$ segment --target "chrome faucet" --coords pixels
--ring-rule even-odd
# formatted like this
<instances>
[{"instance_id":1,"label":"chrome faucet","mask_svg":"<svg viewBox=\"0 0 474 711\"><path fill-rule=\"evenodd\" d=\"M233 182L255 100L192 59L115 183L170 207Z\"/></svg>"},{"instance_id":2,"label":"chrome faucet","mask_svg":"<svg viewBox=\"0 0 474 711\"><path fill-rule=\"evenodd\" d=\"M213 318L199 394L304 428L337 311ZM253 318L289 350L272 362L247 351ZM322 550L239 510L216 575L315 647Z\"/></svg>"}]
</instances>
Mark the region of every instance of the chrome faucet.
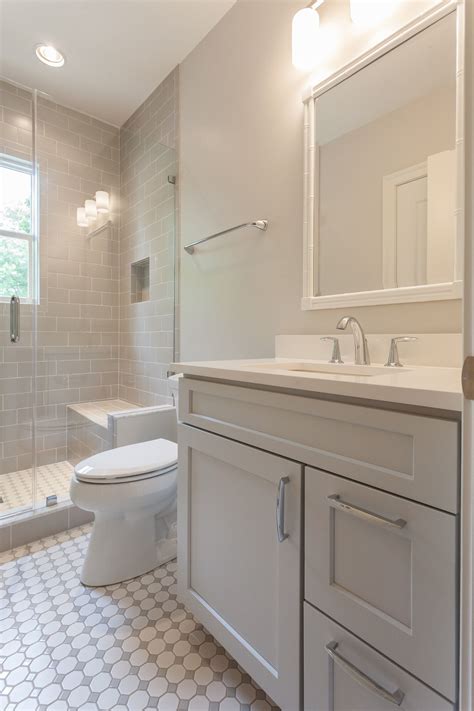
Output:
<instances>
[{"instance_id":1,"label":"chrome faucet","mask_svg":"<svg viewBox=\"0 0 474 711\"><path fill-rule=\"evenodd\" d=\"M337 329L344 331L349 324L351 327L354 339L355 358L354 360L355 364L364 365L370 365L370 358L367 340L362 327L358 320L354 317L350 316L342 317L337 325Z\"/></svg>"}]
</instances>

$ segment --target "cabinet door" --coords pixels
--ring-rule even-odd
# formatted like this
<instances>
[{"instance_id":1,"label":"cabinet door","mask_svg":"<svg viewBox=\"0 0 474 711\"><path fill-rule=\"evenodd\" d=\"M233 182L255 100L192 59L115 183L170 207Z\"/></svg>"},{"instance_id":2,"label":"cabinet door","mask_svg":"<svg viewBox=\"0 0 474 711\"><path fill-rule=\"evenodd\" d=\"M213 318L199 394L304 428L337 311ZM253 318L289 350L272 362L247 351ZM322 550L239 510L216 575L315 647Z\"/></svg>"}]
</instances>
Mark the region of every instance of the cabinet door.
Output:
<instances>
[{"instance_id":1,"label":"cabinet door","mask_svg":"<svg viewBox=\"0 0 474 711\"><path fill-rule=\"evenodd\" d=\"M305 599L452 701L456 701L456 621L457 599L456 572L456 517L309 467L305 473Z\"/></svg>"},{"instance_id":2,"label":"cabinet door","mask_svg":"<svg viewBox=\"0 0 474 711\"><path fill-rule=\"evenodd\" d=\"M453 711L455 706L368 646L311 606L304 604L304 711L393 711L398 707L404 711Z\"/></svg>"},{"instance_id":3,"label":"cabinet door","mask_svg":"<svg viewBox=\"0 0 474 711\"><path fill-rule=\"evenodd\" d=\"M199 620L284 711L296 711L300 706L300 528L301 524L300 507L302 469L299 464L185 425L180 425L178 440L179 451L178 542L178 590L181 599ZM276 514L279 492L281 517Z\"/></svg>"}]
</instances>

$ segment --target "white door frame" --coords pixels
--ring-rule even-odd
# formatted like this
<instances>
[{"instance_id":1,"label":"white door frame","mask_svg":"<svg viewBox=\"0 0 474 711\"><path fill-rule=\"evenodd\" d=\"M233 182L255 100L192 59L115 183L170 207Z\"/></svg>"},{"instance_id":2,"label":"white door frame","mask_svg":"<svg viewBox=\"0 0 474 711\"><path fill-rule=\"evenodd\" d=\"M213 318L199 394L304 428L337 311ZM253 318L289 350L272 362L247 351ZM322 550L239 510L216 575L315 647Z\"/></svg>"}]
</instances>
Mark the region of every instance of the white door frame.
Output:
<instances>
[{"instance_id":1,"label":"white door frame","mask_svg":"<svg viewBox=\"0 0 474 711\"><path fill-rule=\"evenodd\" d=\"M397 190L401 185L419 180L428 176L427 160L384 176L382 182L382 234L383 256L383 289L398 288L397 271ZM418 284L423 283L418 279Z\"/></svg>"},{"instance_id":2,"label":"white door frame","mask_svg":"<svg viewBox=\"0 0 474 711\"><path fill-rule=\"evenodd\" d=\"M461 499L462 503L461 548L461 619L460 692L460 711L474 711L474 655L473 651L474 633L474 443L474 401L464 399L463 412L463 430L462 443L463 459ZM474 2L465 2L466 37L465 112L465 164L466 168L465 233L464 290L463 308L464 312L464 356L474 355L474 167Z\"/></svg>"}]
</instances>

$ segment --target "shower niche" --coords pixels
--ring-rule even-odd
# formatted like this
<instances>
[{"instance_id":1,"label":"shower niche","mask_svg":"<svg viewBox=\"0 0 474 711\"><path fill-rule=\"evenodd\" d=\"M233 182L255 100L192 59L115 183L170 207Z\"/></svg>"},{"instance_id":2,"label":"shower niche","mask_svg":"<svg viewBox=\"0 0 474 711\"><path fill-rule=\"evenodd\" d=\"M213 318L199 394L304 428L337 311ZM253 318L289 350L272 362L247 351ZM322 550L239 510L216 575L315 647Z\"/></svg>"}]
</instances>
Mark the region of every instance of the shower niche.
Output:
<instances>
[{"instance_id":1,"label":"shower niche","mask_svg":"<svg viewBox=\"0 0 474 711\"><path fill-rule=\"evenodd\" d=\"M131 264L131 303L137 303L150 300L150 262L149 257L146 258Z\"/></svg>"}]
</instances>

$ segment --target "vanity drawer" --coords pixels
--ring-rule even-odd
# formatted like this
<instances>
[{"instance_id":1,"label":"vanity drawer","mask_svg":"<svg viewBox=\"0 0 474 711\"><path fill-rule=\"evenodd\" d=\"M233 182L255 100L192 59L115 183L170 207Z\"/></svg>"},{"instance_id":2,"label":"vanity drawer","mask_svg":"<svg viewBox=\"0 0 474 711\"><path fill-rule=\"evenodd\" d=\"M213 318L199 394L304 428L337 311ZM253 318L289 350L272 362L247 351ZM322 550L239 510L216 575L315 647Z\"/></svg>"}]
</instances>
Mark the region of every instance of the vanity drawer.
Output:
<instances>
[{"instance_id":1,"label":"vanity drawer","mask_svg":"<svg viewBox=\"0 0 474 711\"><path fill-rule=\"evenodd\" d=\"M454 711L454 706L432 690L306 603L304 607L304 711L381 711L391 711L398 706L405 711ZM393 695L392 699L384 697L384 692Z\"/></svg>"},{"instance_id":2,"label":"vanity drawer","mask_svg":"<svg viewBox=\"0 0 474 711\"><path fill-rule=\"evenodd\" d=\"M457 422L342 403L212 382L185 377L180 381L179 414L183 422L284 456L450 512L458 512L459 426Z\"/></svg>"},{"instance_id":3,"label":"vanity drawer","mask_svg":"<svg viewBox=\"0 0 474 711\"><path fill-rule=\"evenodd\" d=\"M451 700L455 700L456 654L457 563L456 556L457 517L315 469L305 468L305 599Z\"/></svg>"}]
</instances>

